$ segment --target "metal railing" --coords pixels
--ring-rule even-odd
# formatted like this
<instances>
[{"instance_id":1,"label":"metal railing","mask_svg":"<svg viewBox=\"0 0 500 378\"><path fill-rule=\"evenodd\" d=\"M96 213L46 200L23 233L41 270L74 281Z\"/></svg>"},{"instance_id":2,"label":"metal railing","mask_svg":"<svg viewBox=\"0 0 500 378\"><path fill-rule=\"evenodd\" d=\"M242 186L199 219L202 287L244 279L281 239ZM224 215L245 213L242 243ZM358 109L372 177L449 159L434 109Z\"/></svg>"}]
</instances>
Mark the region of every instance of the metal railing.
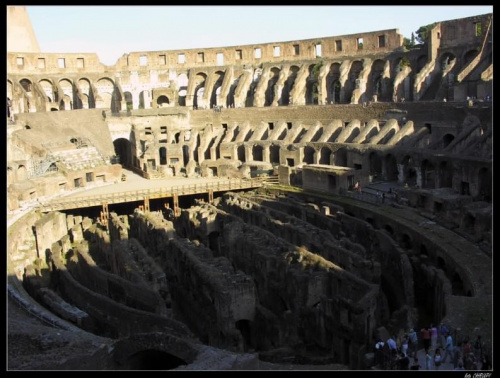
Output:
<instances>
[{"instance_id":1,"label":"metal railing","mask_svg":"<svg viewBox=\"0 0 500 378\"><path fill-rule=\"evenodd\" d=\"M74 197L68 198L47 204L42 204L37 207L42 212L94 206L98 206L105 202L109 204L138 201L147 199L163 198L184 195L188 195L212 192L256 188L264 185L263 180L259 179L231 179L233 180L176 186L167 188L163 187L151 189L145 189L126 191L121 191L107 194L84 196Z\"/></svg>"}]
</instances>

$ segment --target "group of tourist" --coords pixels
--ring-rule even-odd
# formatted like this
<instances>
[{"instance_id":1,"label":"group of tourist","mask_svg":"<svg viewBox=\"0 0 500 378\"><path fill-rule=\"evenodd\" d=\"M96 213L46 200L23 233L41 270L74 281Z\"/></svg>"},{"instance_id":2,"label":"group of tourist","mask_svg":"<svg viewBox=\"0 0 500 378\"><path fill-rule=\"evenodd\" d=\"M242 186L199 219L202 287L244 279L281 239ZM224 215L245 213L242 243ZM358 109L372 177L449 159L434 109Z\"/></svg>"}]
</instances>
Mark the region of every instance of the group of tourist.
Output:
<instances>
[{"instance_id":1,"label":"group of tourist","mask_svg":"<svg viewBox=\"0 0 500 378\"><path fill-rule=\"evenodd\" d=\"M456 343L449 327L444 324L437 326L432 324L423 328L418 332L412 329L398 337L392 336L385 341L378 339L375 345L375 365L385 370L441 370L444 363L451 362L454 370L491 370L491 362L480 335L473 342L467 337ZM418 351L421 344L425 353L425 361L419 362Z\"/></svg>"}]
</instances>

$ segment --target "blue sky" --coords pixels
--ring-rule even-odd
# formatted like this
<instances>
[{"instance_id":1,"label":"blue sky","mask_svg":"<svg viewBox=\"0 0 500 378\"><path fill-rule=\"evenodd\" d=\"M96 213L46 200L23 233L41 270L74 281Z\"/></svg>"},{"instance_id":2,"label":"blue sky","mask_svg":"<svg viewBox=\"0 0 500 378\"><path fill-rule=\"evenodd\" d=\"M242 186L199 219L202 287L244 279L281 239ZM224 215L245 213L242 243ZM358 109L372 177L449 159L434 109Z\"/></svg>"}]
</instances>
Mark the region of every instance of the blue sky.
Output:
<instances>
[{"instance_id":1,"label":"blue sky","mask_svg":"<svg viewBox=\"0 0 500 378\"><path fill-rule=\"evenodd\" d=\"M251 6L45 6L26 6L41 51L47 53L97 53L101 62L107 65L114 65L119 57L126 53L134 52L217 47L297 40L357 33L388 29L399 29L400 33L409 38L420 26L439 21L468 17L493 12L493 6L474 6L464 5L442 6Z\"/></svg>"}]
</instances>

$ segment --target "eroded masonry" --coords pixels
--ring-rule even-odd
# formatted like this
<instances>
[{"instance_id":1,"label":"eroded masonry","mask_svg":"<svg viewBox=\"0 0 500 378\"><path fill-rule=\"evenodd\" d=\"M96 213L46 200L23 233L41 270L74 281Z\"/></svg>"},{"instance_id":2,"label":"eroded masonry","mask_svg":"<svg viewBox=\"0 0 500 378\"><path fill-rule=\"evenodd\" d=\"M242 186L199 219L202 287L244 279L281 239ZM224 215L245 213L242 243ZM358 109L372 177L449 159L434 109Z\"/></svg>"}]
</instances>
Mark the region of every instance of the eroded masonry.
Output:
<instances>
[{"instance_id":1,"label":"eroded masonry","mask_svg":"<svg viewBox=\"0 0 500 378\"><path fill-rule=\"evenodd\" d=\"M25 214L8 228L8 278L9 306L18 306L48 323L43 339L47 350L77 345L76 337L96 337L87 351L49 361L52 369L259 369L261 361L343 365L350 369L371 369L376 340L441 322L451 325L458 340L481 334L488 352L492 350L492 14L435 23L425 44L407 49L397 29L317 39L220 48L127 53L113 66L102 66L95 54L46 54L28 42L19 53L11 44L7 57L7 204L9 216ZM9 353L11 369L47 369L37 351L29 351L22 362ZM11 24L30 26L25 7L7 7ZM14 351L25 334L9 327L9 344ZM68 342L47 341L47 335L63 331ZM91 191L106 187L107 195Z\"/></svg>"}]
</instances>

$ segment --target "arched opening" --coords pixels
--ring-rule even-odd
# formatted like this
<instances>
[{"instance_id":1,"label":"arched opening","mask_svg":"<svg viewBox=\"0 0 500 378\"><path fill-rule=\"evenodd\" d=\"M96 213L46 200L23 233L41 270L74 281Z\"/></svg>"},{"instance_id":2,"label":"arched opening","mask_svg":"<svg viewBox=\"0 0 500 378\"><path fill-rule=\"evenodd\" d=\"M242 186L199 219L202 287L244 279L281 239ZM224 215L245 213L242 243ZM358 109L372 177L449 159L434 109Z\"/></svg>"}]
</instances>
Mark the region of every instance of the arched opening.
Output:
<instances>
[{"instance_id":1,"label":"arched opening","mask_svg":"<svg viewBox=\"0 0 500 378\"><path fill-rule=\"evenodd\" d=\"M166 165L167 163L167 148L165 147L160 147L159 150L159 156L160 162L159 160L160 165Z\"/></svg>"},{"instance_id":2,"label":"arched opening","mask_svg":"<svg viewBox=\"0 0 500 378\"><path fill-rule=\"evenodd\" d=\"M398 175L397 161L394 155L390 154L388 154L385 158L385 177L387 181L397 181Z\"/></svg>"},{"instance_id":3,"label":"arched opening","mask_svg":"<svg viewBox=\"0 0 500 378\"><path fill-rule=\"evenodd\" d=\"M344 148L340 148L335 152L333 161L335 166L342 166L346 167L347 165L347 152Z\"/></svg>"},{"instance_id":4,"label":"arched opening","mask_svg":"<svg viewBox=\"0 0 500 378\"><path fill-rule=\"evenodd\" d=\"M406 234L401 235L401 239L400 243L401 247L407 250L411 250L412 248L412 244L410 236Z\"/></svg>"},{"instance_id":5,"label":"arched opening","mask_svg":"<svg viewBox=\"0 0 500 378\"><path fill-rule=\"evenodd\" d=\"M328 74L326 79L327 93L327 103L329 104L336 103L340 103L340 87L341 87L339 79L340 79L340 63L332 63Z\"/></svg>"},{"instance_id":6,"label":"arched opening","mask_svg":"<svg viewBox=\"0 0 500 378\"><path fill-rule=\"evenodd\" d=\"M405 184L408 184L408 186L415 186L417 182L417 174L416 170L413 166L413 158L410 156L405 156L405 157L402 162L403 168L404 180Z\"/></svg>"},{"instance_id":7,"label":"arched opening","mask_svg":"<svg viewBox=\"0 0 500 378\"><path fill-rule=\"evenodd\" d=\"M478 50L474 49L466 52L463 57L463 63L462 68L464 68L475 58L478 53Z\"/></svg>"},{"instance_id":8,"label":"arched opening","mask_svg":"<svg viewBox=\"0 0 500 378\"><path fill-rule=\"evenodd\" d=\"M443 54L439 60L442 72L448 69L450 65L454 63L455 57L455 55L449 52L447 52Z\"/></svg>"},{"instance_id":9,"label":"arched opening","mask_svg":"<svg viewBox=\"0 0 500 378\"><path fill-rule=\"evenodd\" d=\"M113 141L115 153L119 159L120 164L124 167L132 167L133 161L132 150L132 146L129 140L124 138L120 138Z\"/></svg>"},{"instance_id":10,"label":"arched opening","mask_svg":"<svg viewBox=\"0 0 500 378\"><path fill-rule=\"evenodd\" d=\"M307 78L306 84L305 103L307 105L314 105L318 104L318 74L320 73L315 70L315 65L309 65L308 69L309 71L309 75Z\"/></svg>"},{"instance_id":11,"label":"arched opening","mask_svg":"<svg viewBox=\"0 0 500 378\"><path fill-rule=\"evenodd\" d=\"M384 229L391 235L394 235L394 231L392 227L389 225L385 225Z\"/></svg>"},{"instance_id":12,"label":"arched opening","mask_svg":"<svg viewBox=\"0 0 500 378\"><path fill-rule=\"evenodd\" d=\"M26 79L21 79L19 83L24 90L24 91L28 93L31 92L32 88L32 82L30 80Z\"/></svg>"},{"instance_id":13,"label":"arched opening","mask_svg":"<svg viewBox=\"0 0 500 378\"><path fill-rule=\"evenodd\" d=\"M259 145L254 145L252 149L253 160L256 161L263 161L263 147Z\"/></svg>"},{"instance_id":14,"label":"arched opening","mask_svg":"<svg viewBox=\"0 0 500 378\"><path fill-rule=\"evenodd\" d=\"M177 368L182 365L187 365L187 362L171 354L162 351L149 349L151 350L144 350L131 355L127 361L122 366L124 370L171 370Z\"/></svg>"},{"instance_id":15,"label":"arched opening","mask_svg":"<svg viewBox=\"0 0 500 378\"><path fill-rule=\"evenodd\" d=\"M213 80L215 81L210 98L210 108L214 108L214 107L219 105L219 101L220 93L222 88L222 84L224 79L224 73L218 70L215 74L215 78L217 78Z\"/></svg>"},{"instance_id":16,"label":"arched opening","mask_svg":"<svg viewBox=\"0 0 500 378\"><path fill-rule=\"evenodd\" d=\"M265 91L265 99L264 106L271 106L273 102L274 98L275 90L275 86L278 80L280 73L280 69L273 67L270 71L270 79L268 80L267 87Z\"/></svg>"},{"instance_id":17,"label":"arched opening","mask_svg":"<svg viewBox=\"0 0 500 378\"><path fill-rule=\"evenodd\" d=\"M287 105L292 105L290 97L290 92L292 91L299 69L299 67L295 66L291 66L290 68L288 77L285 82L282 90L281 97L281 104L286 106Z\"/></svg>"},{"instance_id":18,"label":"arched opening","mask_svg":"<svg viewBox=\"0 0 500 378\"><path fill-rule=\"evenodd\" d=\"M385 67L385 63L382 59L378 59L373 62L370 73L370 75L368 79L366 92L368 93L368 98L372 97L376 95L377 97L377 101L385 101L386 99L384 96L385 91L384 88L385 84L383 80L383 75Z\"/></svg>"},{"instance_id":19,"label":"arched opening","mask_svg":"<svg viewBox=\"0 0 500 378\"><path fill-rule=\"evenodd\" d=\"M89 80L85 79L80 79L78 82L77 87L78 85L78 91L80 94L82 104L81 104L83 109L87 109L94 108L96 107L95 100L94 91L93 93L92 87Z\"/></svg>"},{"instance_id":20,"label":"arched opening","mask_svg":"<svg viewBox=\"0 0 500 378\"><path fill-rule=\"evenodd\" d=\"M370 169L369 174L373 177L371 178L380 177L382 173L382 159L379 157L377 153L373 152L372 151L369 155L369 165Z\"/></svg>"},{"instance_id":21,"label":"arched opening","mask_svg":"<svg viewBox=\"0 0 500 378\"><path fill-rule=\"evenodd\" d=\"M245 319L241 319L241 320L236 321L235 326L240 332L242 336L244 345L243 346L243 351L245 352L253 345L251 336L252 336L251 328L251 324L249 320Z\"/></svg>"},{"instance_id":22,"label":"arched opening","mask_svg":"<svg viewBox=\"0 0 500 378\"><path fill-rule=\"evenodd\" d=\"M446 272L446 266L445 262L443 258L439 256L437 259L437 267L445 272Z\"/></svg>"},{"instance_id":23,"label":"arched opening","mask_svg":"<svg viewBox=\"0 0 500 378\"><path fill-rule=\"evenodd\" d=\"M454 136L451 134L445 134L443 137L443 148L445 148L454 140Z\"/></svg>"},{"instance_id":24,"label":"arched opening","mask_svg":"<svg viewBox=\"0 0 500 378\"><path fill-rule=\"evenodd\" d=\"M456 271L453 275L451 282L452 286L452 295L461 296L465 296L465 291L462 279L461 278L457 272Z\"/></svg>"},{"instance_id":25,"label":"arched opening","mask_svg":"<svg viewBox=\"0 0 500 378\"><path fill-rule=\"evenodd\" d=\"M307 164L313 164L314 162L314 155L315 151L312 147L306 146L304 149L304 153L303 162Z\"/></svg>"},{"instance_id":26,"label":"arched opening","mask_svg":"<svg viewBox=\"0 0 500 378\"><path fill-rule=\"evenodd\" d=\"M113 113L120 109L116 104L116 100L120 97L115 93L116 89L114 83L110 79L104 78L99 80L98 80L95 86L99 97L101 101L98 105L96 102L96 107L101 108L109 108Z\"/></svg>"},{"instance_id":27,"label":"arched opening","mask_svg":"<svg viewBox=\"0 0 500 378\"><path fill-rule=\"evenodd\" d=\"M346 102L351 102L351 99L354 89L358 88L357 87L357 81L361 72L363 67L363 63L362 62L357 60L353 62L349 71L348 77L346 81L344 86L345 88L345 95L344 97Z\"/></svg>"},{"instance_id":28,"label":"arched opening","mask_svg":"<svg viewBox=\"0 0 500 378\"><path fill-rule=\"evenodd\" d=\"M245 150L244 145L239 145L237 149L237 153L238 159L239 161L244 162L246 161L245 156Z\"/></svg>"},{"instance_id":29,"label":"arched opening","mask_svg":"<svg viewBox=\"0 0 500 378\"><path fill-rule=\"evenodd\" d=\"M177 78L177 87L179 88L178 99L177 101L179 106L186 106L186 101L188 82L188 78L186 74L182 73Z\"/></svg>"},{"instance_id":30,"label":"arched opening","mask_svg":"<svg viewBox=\"0 0 500 378\"><path fill-rule=\"evenodd\" d=\"M421 170L422 176L422 187L424 188L431 189L435 188L435 169L433 163L426 159L422 162Z\"/></svg>"},{"instance_id":31,"label":"arched opening","mask_svg":"<svg viewBox=\"0 0 500 378\"><path fill-rule=\"evenodd\" d=\"M183 151L183 159L184 167L186 167L189 162L189 146L187 145L183 145L182 149Z\"/></svg>"},{"instance_id":32,"label":"arched opening","mask_svg":"<svg viewBox=\"0 0 500 378\"><path fill-rule=\"evenodd\" d=\"M157 98L157 105L159 108L166 107L170 104L168 97L164 95L162 95Z\"/></svg>"},{"instance_id":33,"label":"arched opening","mask_svg":"<svg viewBox=\"0 0 500 378\"><path fill-rule=\"evenodd\" d=\"M133 110L133 101L132 94L129 92L124 92L124 95L126 103L126 107L127 111L129 111Z\"/></svg>"},{"instance_id":34,"label":"arched opening","mask_svg":"<svg viewBox=\"0 0 500 378\"><path fill-rule=\"evenodd\" d=\"M419 73L422 69L427 63L427 55L421 55L417 60L417 62L415 74Z\"/></svg>"},{"instance_id":35,"label":"arched opening","mask_svg":"<svg viewBox=\"0 0 500 378\"><path fill-rule=\"evenodd\" d=\"M444 161L440 163L439 167L439 171L440 187L446 187L451 188L452 186L452 182L453 172L451 164L445 161Z\"/></svg>"},{"instance_id":36,"label":"arched opening","mask_svg":"<svg viewBox=\"0 0 500 378\"><path fill-rule=\"evenodd\" d=\"M320 151L320 155L319 164L330 165L331 155L332 153L330 149L326 147L322 147Z\"/></svg>"},{"instance_id":37,"label":"arched opening","mask_svg":"<svg viewBox=\"0 0 500 378\"><path fill-rule=\"evenodd\" d=\"M420 248L420 253L425 256L429 256L429 254L426 246L422 244Z\"/></svg>"},{"instance_id":38,"label":"arched opening","mask_svg":"<svg viewBox=\"0 0 500 378\"><path fill-rule=\"evenodd\" d=\"M238 86L243 75L241 75L236 79L235 79L229 89L228 94L226 100L227 107L231 108L232 106L234 109L235 105L235 93L236 89Z\"/></svg>"},{"instance_id":39,"label":"arched opening","mask_svg":"<svg viewBox=\"0 0 500 378\"><path fill-rule=\"evenodd\" d=\"M212 232L208 234L208 248L214 253L214 257L216 257L220 256L220 235L219 231L212 231Z\"/></svg>"},{"instance_id":40,"label":"arched opening","mask_svg":"<svg viewBox=\"0 0 500 378\"><path fill-rule=\"evenodd\" d=\"M280 147L277 145L271 145L270 148L270 163L274 165L279 165L280 161Z\"/></svg>"}]
</instances>

